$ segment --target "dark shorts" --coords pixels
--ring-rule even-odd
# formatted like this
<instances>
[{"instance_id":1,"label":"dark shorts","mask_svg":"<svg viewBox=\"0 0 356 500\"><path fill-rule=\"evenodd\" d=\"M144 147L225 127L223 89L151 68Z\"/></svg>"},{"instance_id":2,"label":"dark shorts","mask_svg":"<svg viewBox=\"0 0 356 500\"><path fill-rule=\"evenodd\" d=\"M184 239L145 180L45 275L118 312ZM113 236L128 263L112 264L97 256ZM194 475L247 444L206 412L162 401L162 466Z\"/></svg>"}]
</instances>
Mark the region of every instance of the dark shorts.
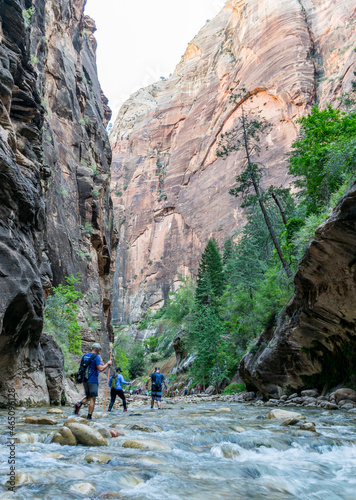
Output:
<instances>
[{"instance_id":1,"label":"dark shorts","mask_svg":"<svg viewBox=\"0 0 356 500\"><path fill-rule=\"evenodd\" d=\"M90 398L97 397L98 395L98 383L95 383L83 382L85 393L86 398Z\"/></svg>"},{"instance_id":2,"label":"dark shorts","mask_svg":"<svg viewBox=\"0 0 356 500\"><path fill-rule=\"evenodd\" d=\"M153 391L152 389L151 394L152 400L161 401L162 393L162 391Z\"/></svg>"}]
</instances>

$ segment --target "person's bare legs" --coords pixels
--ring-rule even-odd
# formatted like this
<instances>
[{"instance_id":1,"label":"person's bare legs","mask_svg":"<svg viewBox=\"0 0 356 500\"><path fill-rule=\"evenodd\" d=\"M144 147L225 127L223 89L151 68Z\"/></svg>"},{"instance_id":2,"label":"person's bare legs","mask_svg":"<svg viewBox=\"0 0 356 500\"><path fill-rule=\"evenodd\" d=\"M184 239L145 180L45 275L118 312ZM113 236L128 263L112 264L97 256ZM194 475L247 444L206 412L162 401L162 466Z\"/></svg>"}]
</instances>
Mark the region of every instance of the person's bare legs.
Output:
<instances>
[{"instance_id":1,"label":"person's bare legs","mask_svg":"<svg viewBox=\"0 0 356 500\"><path fill-rule=\"evenodd\" d=\"M151 399L151 409L155 408L154 407L154 399Z\"/></svg>"},{"instance_id":2,"label":"person's bare legs","mask_svg":"<svg viewBox=\"0 0 356 500\"><path fill-rule=\"evenodd\" d=\"M157 401L158 410L159 409L161 409L161 401Z\"/></svg>"},{"instance_id":3,"label":"person's bare legs","mask_svg":"<svg viewBox=\"0 0 356 500\"><path fill-rule=\"evenodd\" d=\"M88 412L91 416L93 414L95 406L96 398L94 397L89 399L89 408Z\"/></svg>"}]
</instances>

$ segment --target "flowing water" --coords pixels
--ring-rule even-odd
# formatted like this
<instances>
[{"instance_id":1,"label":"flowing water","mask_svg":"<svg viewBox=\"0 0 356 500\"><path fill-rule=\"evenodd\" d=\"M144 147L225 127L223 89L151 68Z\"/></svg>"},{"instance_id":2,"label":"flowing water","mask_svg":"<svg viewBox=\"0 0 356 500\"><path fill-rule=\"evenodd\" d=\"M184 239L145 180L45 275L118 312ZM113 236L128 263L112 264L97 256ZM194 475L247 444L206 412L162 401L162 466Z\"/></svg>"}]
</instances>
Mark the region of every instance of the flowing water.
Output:
<instances>
[{"instance_id":1,"label":"flowing water","mask_svg":"<svg viewBox=\"0 0 356 500\"><path fill-rule=\"evenodd\" d=\"M17 433L32 433L29 443L16 443L16 472L26 472L35 481L17 488L16 493L7 493L6 481L8 449L1 443L1 475L0 498L37 499L121 498L134 499L235 499L285 499L356 500L356 415L342 411L332 412L301 408L307 420L316 423L316 433L299 430L297 426L281 427L281 421L264 419L270 409L236 403L228 404L232 412L219 411L226 403L203 403L167 405L160 411L145 407L124 413L118 409L105 418L97 419L108 427L127 428L133 424L162 427L163 431L152 433L130 430L127 435L111 439L108 447L95 448L62 446L50 443L52 429L48 426L26 425L23 421L24 415L46 415L46 409L17 411ZM121 445L128 439L154 440L153 447L164 449L145 450L125 448ZM92 483L97 491L87 496L69 490L76 483ZM107 463L87 463L85 456L98 452L110 455L112 459ZM6 434L6 411L0 410L0 434ZM65 408L63 413L71 417L71 409Z\"/></svg>"}]
</instances>

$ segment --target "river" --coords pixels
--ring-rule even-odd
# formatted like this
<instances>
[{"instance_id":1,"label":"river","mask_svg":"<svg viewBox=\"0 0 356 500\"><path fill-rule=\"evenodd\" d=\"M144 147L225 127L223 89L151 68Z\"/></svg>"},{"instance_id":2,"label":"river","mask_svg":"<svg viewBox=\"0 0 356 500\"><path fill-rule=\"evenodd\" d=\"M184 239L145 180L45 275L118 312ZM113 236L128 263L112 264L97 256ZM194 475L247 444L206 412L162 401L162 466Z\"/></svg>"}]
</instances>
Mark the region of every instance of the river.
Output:
<instances>
[{"instance_id":1,"label":"river","mask_svg":"<svg viewBox=\"0 0 356 500\"><path fill-rule=\"evenodd\" d=\"M124 430L128 435L110 439L108 447L95 448L50 444L52 428L48 426L29 425L24 423L24 415L46 415L46 409L17 410L17 433L32 433L31 443L16 443L16 473L23 472L31 476L33 481L17 488L16 493L9 493L5 484L9 466L7 462L8 450L5 443L1 445L1 475L0 498L33 499L81 499L85 498L162 499L209 499L285 499L356 500L356 415L341 411L326 411L301 408L307 420L315 423L317 432L302 431L296 426L283 427L280 420L264 419L270 409L237 403L200 403L167 405L160 411L145 407L125 413L119 410L97 420L106 426ZM128 439L154 440L153 447L164 449L141 450L122 447ZM96 490L87 496L70 490L78 483L90 483ZM109 455L109 463L87 463L88 455L101 452ZM151 433L127 429L134 424L162 427L162 431ZM0 411L0 434L5 435L7 414L5 410ZM72 410L65 407L63 416L72 416ZM61 417L58 426L65 420Z\"/></svg>"}]
</instances>

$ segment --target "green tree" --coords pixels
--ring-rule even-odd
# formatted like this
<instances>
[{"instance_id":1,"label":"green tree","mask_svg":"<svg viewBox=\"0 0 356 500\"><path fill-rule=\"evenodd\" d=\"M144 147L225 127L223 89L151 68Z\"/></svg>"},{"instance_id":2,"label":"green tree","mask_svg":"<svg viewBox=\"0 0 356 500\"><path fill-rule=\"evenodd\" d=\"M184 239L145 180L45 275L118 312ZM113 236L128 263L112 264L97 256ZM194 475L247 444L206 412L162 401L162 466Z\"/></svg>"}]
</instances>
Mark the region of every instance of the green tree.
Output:
<instances>
[{"instance_id":1,"label":"green tree","mask_svg":"<svg viewBox=\"0 0 356 500\"><path fill-rule=\"evenodd\" d=\"M218 245L214 238L208 241L208 243L202 255L202 256L198 271L196 293L195 292L196 301L200 304L204 304L215 303L217 298L220 297L223 292L224 286L224 277L221 257Z\"/></svg>"},{"instance_id":2,"label":"green tree","mask_svg":"<svg viewBox=\"0 0 356 500\"><path fill-rule=\"evenodd\" d=\"M48 297L44 314L44 326L54 333L61 346L67 346L70 353L81 355L81 343L80 326L78 322L78 317L79 309L78 302L84 295L75 288L81 283L81 278L78 272L75 276L65 277L66 285L60 284L56 287L52 287L52 294Z\"/></svg>"},{"instance_id":3,"label":"green tree","mask_svg":"<svg viewBox=\"0 0 356 500\"><path fill-rule=\"evenodd\" d=\"M236 178L237 186L228 192L232 195L238 197L241 195L244 201L243 206L249 206L258 203L263 214L264 220L282 265L288 277L292 278L292 272L285 259L265 205L266 195L261 186L261 182L263 175L263 170L261 164L257 159L261 151L261 138L269 132L271 128L271 124L253 113L246 115L243 104L254 96L242 88L241 92L232 96L232 100L241 108L241 116L236 126L229 132L222 134L217 156L225 158L232 153L237 152L242 152L243 161L240 174Z\"/></svg>"},{"instance_id":4,"label":"green tree","mask_svg":"<svg viewBox=\"0 0 356 500\"><path fill-rule=\"evenodd\" d=\"M158 346L159 340L159 338L154 336L150 336L145 339L144 338L143 344L149 354L155 352Z\"/></svg>"},{"instance_id":5,"label":"green tree","mask_svg":"<svg viewBox=\"0 0 356 500\"><path fill-rule=\"evenodd\" d=\"M292 152L290 156L289 172L297 178L296 185L301 188L302 202L307 208L306 214L317 214L323 211L330 201L331 195L337 191L349 175L356 172L356 112L346 113L338 109L334 109L330 106L321 111L316 105L309 115L300 119L301 129L299 138L292 146Z\"/></svg>"},{"instance_id":6,"label":"green tree","mask_svg":"<svg viewBox=\"0 0 356 500\"><path fill-rule=\"evenodd\" d=\"M129 361L129 373L132 380L144 374L145 370L145 351L143 345L140 343L138 343L133 345L130 352Z\"/></svg>"}]
</instances>

